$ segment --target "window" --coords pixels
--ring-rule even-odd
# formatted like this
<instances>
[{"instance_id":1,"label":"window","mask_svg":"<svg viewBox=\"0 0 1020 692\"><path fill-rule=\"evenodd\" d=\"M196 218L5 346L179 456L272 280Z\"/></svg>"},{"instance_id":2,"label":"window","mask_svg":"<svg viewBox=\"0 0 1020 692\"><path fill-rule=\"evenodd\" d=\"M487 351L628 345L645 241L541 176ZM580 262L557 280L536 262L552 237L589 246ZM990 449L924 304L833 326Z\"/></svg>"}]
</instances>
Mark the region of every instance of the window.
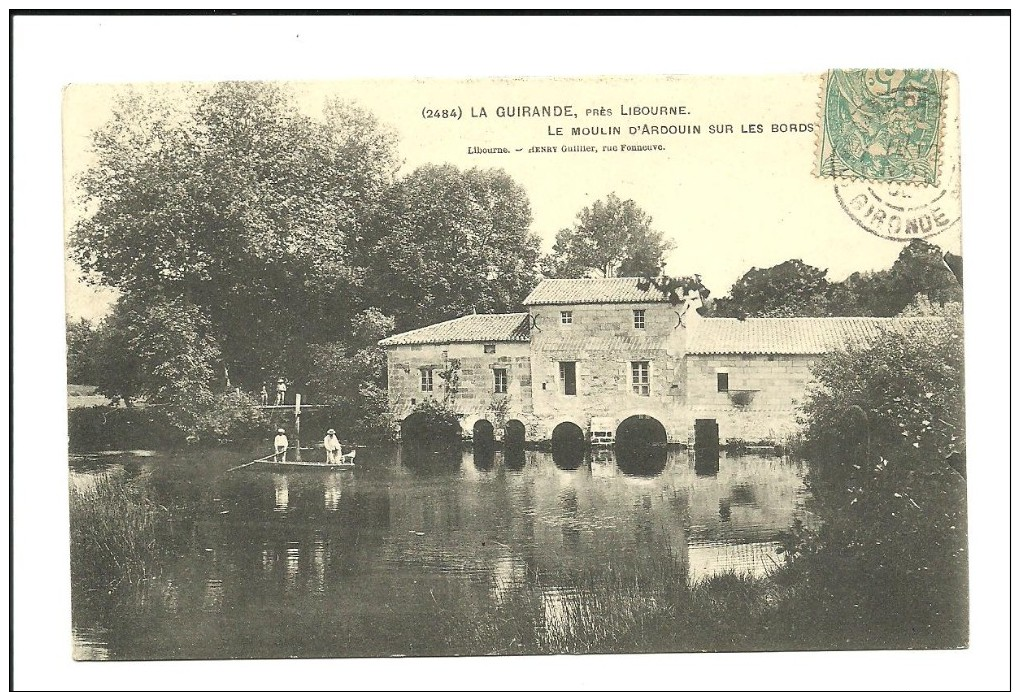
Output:
<instances>
[{"instance_id":1,"label":"window","mask_svg":"<svg viewBox=\"0 0 1020 692\"><path fill-rule=\"evenodd\" d=\"M484 344L483 349L485 354L496 354L496 344Z\"/></svg>"},{"instance_id":2,"label":"window","mask_svg":"<svg viewBox=\"0 0 1020 692\"><path fill-rule=\"evenodd\" d=\"M421 368L421 391L426 392L433 392L433 368Z\"/></svg>"},{"instance_id":3,"label":"window","mask_svg":"<svg viewBox=\"0 0 1020 692\"><path fill-rule=\"evenodd\" d=\"M494 392L498 394L503 394L507 393L508 383L508 371L505 369L499 368L493 370L494 376Z\"/></svg>"},{"instance_id":4,"label":"window","mask_svg":"<svg viewBox=\"0 0 1020 692\"><path fill-rule=\"evenodd\" d=\"M724 372L718 372L717 375L717 392L728 392L729 388L728 373Z\"/></svg>"},{"instance_id":5,"label":"window","mask_svg":"<svg viewBox=\"0 0 1020 692\"><path fill-rule=\"evenodd\" d=\"M636 329L645 329L645 309L633 309L634 327Z\"/></svg>"},{"instance_id":6,"label":"window","mask_svg":"<svg viewBox=\"0 0 1020 692\"><path fill-rule=\"evenodd\" d=\"M567 325L572 323L572 311L561 311L560 315L561 317L561 324Z\"/></svg>"},{"instance_id":7,"label":"window","mask_svg":"<svg viewBox=\"0 0 1020 692\"><path fill-rule=\"evenodd\" d=\"M632 393L642 396L650 396L649 361L637 361L631 363L632 377Z\"/></svg>"},{"instance_id":8,"label":"window","mask_svg":"<svg viewBox=\"0 0 1020 692\"><path fill-rule=\"evenodd\" d=\"M576 395L576 362L559 362L559 372L562 385L562 391L564 395Z\"/></svg>"}]
</instances>

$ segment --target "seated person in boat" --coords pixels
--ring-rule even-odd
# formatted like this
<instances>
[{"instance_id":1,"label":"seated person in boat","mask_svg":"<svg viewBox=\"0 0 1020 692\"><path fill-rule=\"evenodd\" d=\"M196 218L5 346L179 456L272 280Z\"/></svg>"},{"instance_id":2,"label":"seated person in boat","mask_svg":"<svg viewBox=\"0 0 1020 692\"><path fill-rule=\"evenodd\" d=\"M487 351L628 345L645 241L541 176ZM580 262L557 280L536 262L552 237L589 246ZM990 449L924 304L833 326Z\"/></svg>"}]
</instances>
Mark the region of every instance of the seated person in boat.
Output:
<instances>
[{"instance_id":1,"label":"seated person in boat","mask_svg":"<svg viewBox=\"0 0 1020 692\"><path fill-rule=\"evenodd\" d=\"M327 432L324 442L324 446L326 453L326 463L341 463L343 460L341 444L336 436L335 430L331 428Z\"/></svg>"},{"instance_id":2,"label":"seated person in boat","mask_svg":"<svg viewBox=\"0 0 1020 692\"><path fill-rule=\"evenodd\" d=\"M274 461L278 462L282 462L286 460L286 452L289 446L289 442L284 429L280 428L277 432L274 442L275 452Z\"/></svg>"}]
</instances>

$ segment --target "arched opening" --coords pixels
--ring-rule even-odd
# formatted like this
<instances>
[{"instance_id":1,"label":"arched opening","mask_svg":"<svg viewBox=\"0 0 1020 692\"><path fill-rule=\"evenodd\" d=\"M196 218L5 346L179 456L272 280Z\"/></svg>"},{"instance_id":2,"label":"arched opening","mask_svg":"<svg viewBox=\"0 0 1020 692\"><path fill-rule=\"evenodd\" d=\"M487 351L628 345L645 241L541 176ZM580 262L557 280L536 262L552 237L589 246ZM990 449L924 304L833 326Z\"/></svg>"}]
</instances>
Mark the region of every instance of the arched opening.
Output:
<instances>
[{"instance_id":1,"label":"arched opening","mask_svg":"<svg viewBox=\"0 0 1020 692\"><path fill-rule=\"evenodd\" d=\"M563 422L555 427L552 434L552 452L553 460L557 467L566 470L574 470L580 467L583 463L585 451L585 441L584 434L581 428L572 422Z\"/></svg>"},{"instance_id":2,"label":"arched opening","mask_svg":"<svg viewBox=\"0 0 1020 692\"><path fill-rule=\"evenodd\" d=\"M521 448L525 443L526 439L526 431L524 423L519 420L514 419L507 422L504 431L504 445L508 448Z\"/></svg>"},{"instance_id":3,"label":"arched opening","mask_svg":"<svg viewBox=\"0 0 1020 692\"><path fill-rule=\"evenodd\" d=\"M420 411L411 414L402 421L400 429L402 440L419 443L448 443L458 440L460 436L460 428L456 421L442 418Z\"/></svg>"},{"instance_id":4,"label":"arched opening","mask_svg":"<svg viewBox=\"0 0 1020 692\"><path fill-rule=\"evenodd\" d=\"M667 457L667 436L665 428L660 422L651 416L637 415L628 418L621 422L616 431L615 449L618 466L624 474L639 476L652 476L659 475L665 469Z\"/></svg>"},{"instance_id":5,"label":"arched opening","mask_svg":"<svg viewBox=\"0 0 1020 692\"><path fill-rule=\"evenodd\" d=\"M475 449L492 449L495 443L494 434L494 427L490 421L483 419L479 419L472 425L472 436L473 444Z\"/></svg>"}]
</instances>

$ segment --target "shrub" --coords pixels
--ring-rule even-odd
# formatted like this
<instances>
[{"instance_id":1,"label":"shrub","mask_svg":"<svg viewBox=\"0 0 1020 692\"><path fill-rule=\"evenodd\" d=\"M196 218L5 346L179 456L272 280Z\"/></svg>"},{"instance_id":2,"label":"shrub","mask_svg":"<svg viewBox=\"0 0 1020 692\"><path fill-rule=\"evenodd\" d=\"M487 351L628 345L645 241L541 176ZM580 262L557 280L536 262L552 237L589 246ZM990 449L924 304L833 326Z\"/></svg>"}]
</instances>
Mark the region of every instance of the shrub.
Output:
<instances>
[{"instance_id":1,"label":"shrub","mask_svg":"<svg viewBox=\"0 0 1020 692\"><path fill-rule=\"evenodd\" d=\"M963 337L960 308L949 307L937 318L883 334L871 347L832 353L821 359L815 369L817 384L804 403L806 445L812 461L808 479L823 524L817 537L800 529L783 547L788 557L805 552L811 579L838 603L859 605L873 631L890 633L891 641L918 646L951 646L966 643L966 491L964 478Z\"/></svg>"}]
</instances>

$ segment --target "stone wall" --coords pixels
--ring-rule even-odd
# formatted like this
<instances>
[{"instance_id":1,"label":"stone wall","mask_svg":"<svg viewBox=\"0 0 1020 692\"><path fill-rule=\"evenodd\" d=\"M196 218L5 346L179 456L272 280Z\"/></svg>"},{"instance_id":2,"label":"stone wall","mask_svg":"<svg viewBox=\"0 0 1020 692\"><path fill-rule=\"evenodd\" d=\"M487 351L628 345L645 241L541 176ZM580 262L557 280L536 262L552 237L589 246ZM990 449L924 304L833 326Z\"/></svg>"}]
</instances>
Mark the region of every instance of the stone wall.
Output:
<instances>
[{"instance_id":1,"label":"stone wall","mask_svg":"<svg viewBox=\"0 0 1020 692\"><path fill-rule=\"evenodd\" d=\"M651 415L663 424L671 441L686 439L686 420L684 414L684 377L683 354L685 339L684 328L677 328L679 320L678 310L665 303L533 306L530 310L534 323L531 333L531 360L534 406L539 438L548 439L557 424L572 421L588 434L592 418L605 418L613 429L631 415ZM635 361L648 361L650 373L650 391L648 397L633 392L631 363ZM565 395L559 369L560 362L576 362L576 395ZM634 309L645 310L645 327L641 330L634 327ZM562 324L561 313L564 309L571 311L571 324Z\"/></svg>"},{"instance_id":2,"label":"stone wall","mask_svg":"<svg viewBox=\"0 0 1020 692\"><path fill-rule=\"evenodd\" d=\"M475 422L481 418L493 423L497 438L501 440L506 421L514 419L521 420L527 428L535 429L532 400L530 348L527 342L490 342L495 348L495 353L484 353L484 343L391 346L387 348L388 397L390 409L398 423L409 415L416 404L429 399L443 401L450 394L449 401L453 409L461 415L461 424L465 435L470 435ZM507 393L499 394L494 393L495 377L493 371L497 368L507 369ZM421 391L421 369L433 367L433 392ZM441 377L439 373L449 368L455 375L455 387Z\"/></svg>"},{"instance_id":3,"label":"stone wall","mask_svg":"<svg viewBox=\"0 0 1020 692\"><path fill-rule=\"evenodd\" d=\"M689 442L693 443L693 429L695 419L715 419L719 425L720 441L766 441L781 442L796 434L799 428L796 420L798 404L803 398L812 379L810 368L818 356L800 355L688 355L686 368ZM719 392L717 373L728 372L729 392ZM742 396L738 391L748 392ZM749 401L741 402L742 397Z\"/></svg>"}]
</instances>

